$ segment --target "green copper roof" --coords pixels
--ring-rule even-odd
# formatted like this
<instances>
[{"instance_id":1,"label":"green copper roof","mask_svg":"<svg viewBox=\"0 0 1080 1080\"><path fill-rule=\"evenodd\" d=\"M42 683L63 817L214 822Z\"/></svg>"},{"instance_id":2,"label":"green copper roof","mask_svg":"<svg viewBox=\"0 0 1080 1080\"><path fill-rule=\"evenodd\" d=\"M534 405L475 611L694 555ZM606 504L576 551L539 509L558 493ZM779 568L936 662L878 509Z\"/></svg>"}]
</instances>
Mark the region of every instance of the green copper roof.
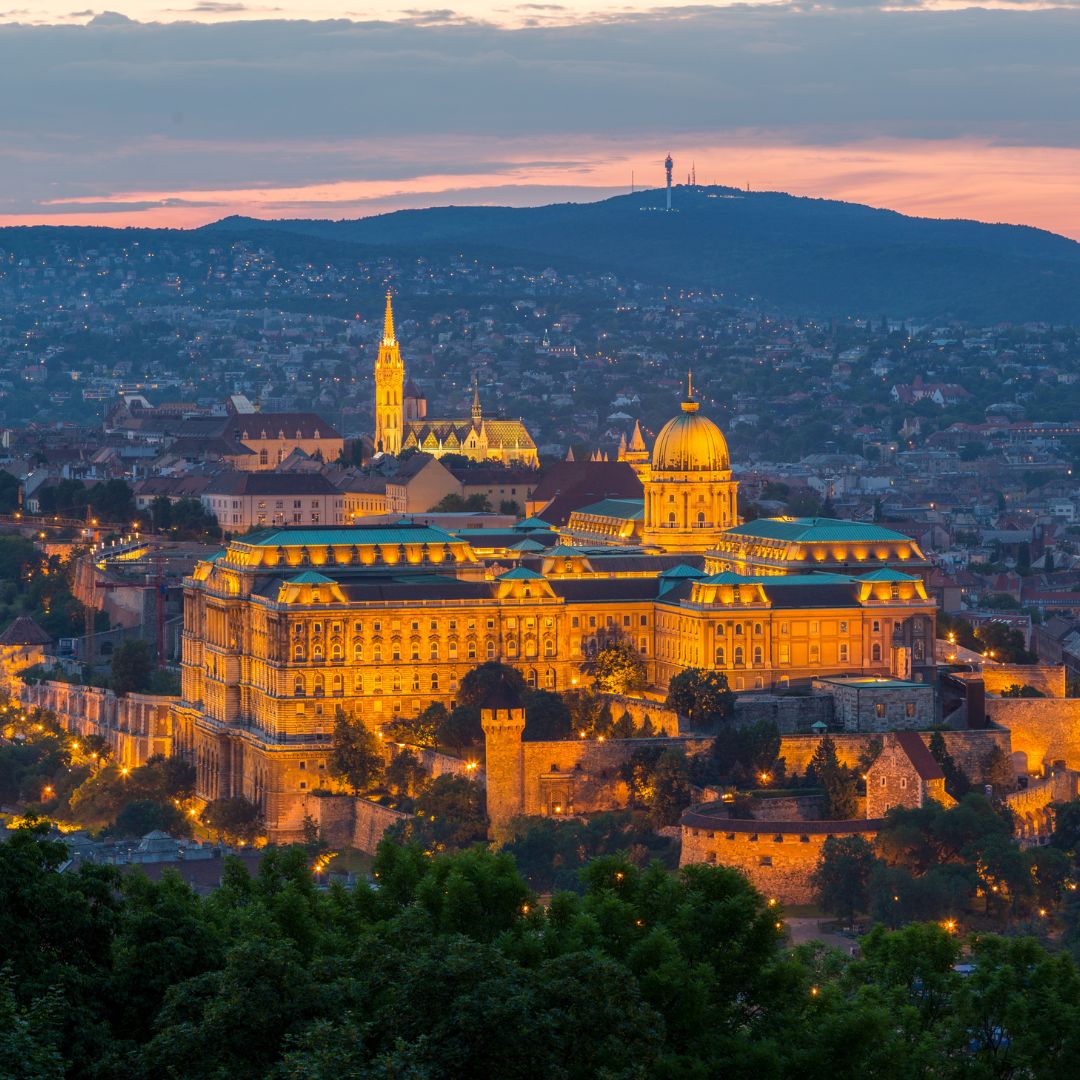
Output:
<instances>
[{"instance_id":1,"label":"green copper roof","mask_svg":"<svg viewBox=\"0 0 1080 1080\"><path fill-rule=\"evenodd\" d=\"M529 552L535 552L548 550L546 546L531 539L527 538L511 546L510 550Z\"/></svg>"},{"instance_id":2,"label":"green copper roof","mask_svg":"<svg viewBox=\"0 0 1080 1080\"><path fill-rule=\"evenodd\" d=\"M498 581L509 580L535 580L542 579L543 575L524 567L519 566L499 576Z\"/></svg>"},{"instance_id":3,"label":"green copper roof","mask_svg":"<svg viewBox=\"0 0 1080 1080\"><path fill-rule=\"evenodd\" d=\"M684 564L679 564L661 572L660 578L701 578L706 577L705 573L701 569Z\"/></svg>"},{"instance_id":4,"label":"green copper roof","mask_svg":"<svg viewBox=\"0 0 1080 1080\"><path fill-rule=\"evenodd\" d=\"M528 531L534 529L540 529L547 530L551 528L550 524L535 516L524 519L511 527L516 531Z\"/></svg>"},{"instance_id":5,"label":"green copper roof","mask_svg":"<svg viewBox=\"0 0 1080 1080\"><path fill-rule=\"evenodd\" d=\"M633 521L641 520L644 516L644 500L608 498L578 509L573 513Z\"/></svg>"},{"instance_id":6,"label":"green copper roof","mask_svg":"<svg viewBox=\"0 0 1080 1080\"><path fill-rule=\"evenodd\" d=\"M455 539L451 534L429 526L400 524L391 526L377 526L281 528L270 528L236 538L235 543L258 547L320 546L324 545L345 546L353 545L360 546L411 544L440 544L453 543Z\"/></svg>"},{"instance_id":7,"label":"green copper roof","mask_svg":"<svg viewBox=\"0 0 1080 1080\"><path fill-rule=\"evenodd\" d=\"M910 575L891 568L883 567L859 576L862 581L912 581L919 580L918 575Z\"/></svg>"},{"instance_id":8,"label":"green copper roof","mask_svg":"<svg viewBox=\"0 0 1080 1080\"><path fill-rule=\"evenodd\" d=\"M295 577L288 579L286 584L306 584L311 585L334 584L333 580L323 575L313 571L305 571Z\"/></svg>"},{"instance_id":9,"label":"green copper roof","mask_svg":"<svg viewBox=\"0 0 1080 1080\"><path fill-rule=\"evenodd\" d=\"M887 541L910 541L909 537L877 524L828 518L766 518L744 523L726 530L727 535L757 537L787 542L804 543L838 541L860 542Z\"/></svg>"}]
</instances>

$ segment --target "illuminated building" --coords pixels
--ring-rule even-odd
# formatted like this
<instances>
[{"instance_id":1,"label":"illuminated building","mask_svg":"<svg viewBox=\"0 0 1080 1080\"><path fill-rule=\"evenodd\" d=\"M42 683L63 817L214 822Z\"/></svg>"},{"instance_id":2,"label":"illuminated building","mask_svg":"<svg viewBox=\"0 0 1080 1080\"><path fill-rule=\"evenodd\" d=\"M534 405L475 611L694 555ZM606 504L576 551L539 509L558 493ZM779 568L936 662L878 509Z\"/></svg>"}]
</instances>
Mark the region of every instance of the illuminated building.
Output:
<instances>
[{"instance_id":1,"label":"illuminated building","mask_svg":"<svg viewBox=\"0 0 1080 1080\"><path fill-rule=\"evenodd\" d=\"M536 446L522 420L491 419L484 416L478 386L474 386L471 414L468 418L440 419L427 417L427 400L411 379L406 380L405 367L395 333L390 292L387 292L384 329L375 365L375 446L377 451L397 455L404 449L417 450L437 458L449 454L459 454L471 460L536 468L539 462Z\"/></svg>"},{"instance_id":2,"label":"illuminated building","mask_svg":"<svg viewBox=\"0 0 1080 1080\"><path fill-rule=\"evenodd\" d=\"M692 667L721 670L737 692L804 684L825 673L924 678L933 661L935 607L917 576L879 565L845 573L710 573L706 564L734 522L735 490L722 433L687 404L655 440L643 503L617 499L595 522L636 520L647 544L571 544L542 522L520 523L521 531L466 529L457 534L422 525L272 528L234 539L219 557L199 563L185 584L182 698L175 711L175 746L197 766L197 795L204 801L242 794L262 807L272 838L299 838L311 792L328 785L326 763L336 709L341 708L374 728L398 715L412 716L432 701L451 702L465 673L487 659L517 665L530 686L563 692L576 685L589 658L612 638L631 641L647 664L649 680L662 691L677 672Z\"/></svg>"}]
</instances>

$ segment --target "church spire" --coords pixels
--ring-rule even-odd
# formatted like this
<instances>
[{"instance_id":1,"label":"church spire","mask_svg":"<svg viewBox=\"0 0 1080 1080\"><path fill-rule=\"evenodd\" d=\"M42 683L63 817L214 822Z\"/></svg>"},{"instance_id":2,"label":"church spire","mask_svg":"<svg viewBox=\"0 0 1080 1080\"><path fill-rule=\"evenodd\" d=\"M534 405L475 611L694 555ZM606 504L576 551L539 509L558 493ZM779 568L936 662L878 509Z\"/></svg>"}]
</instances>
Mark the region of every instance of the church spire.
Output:
<instances>
[{"instance_id":1,"label":"church spire","mask_svg":"<svg viewBox=\"0 0 1080 1080\"><path fill-rule=\"evenodd\" d=\"M641 432L639 420L635 420L634 431L629 446L629 450L637 452L645 451L647 449Z\"/></svg>"},{"instance_id":2,"label":"church spire","mask_svg":"<svg viewBox=\"0 0 1080 1080\"><path fill-rule=\"evenodd\" d=\"M479 423L482 419L482 409L479 396L478 374L474 372L474 391L471 412L473 422Z\"/></svg>"},{"instance_id":3,"label":"church spire","mask_svg":"<svg viewBox=\"0 0 1080 1080\"><path fill-rule=\"evenodd\" d=\"M394 344L396 340L394 327L392 305L392 295L391 290L387 289L386 296L386 303L384 319L384 327L382 343L385 345L390 345Z\"/></svg>"}]
</instances>

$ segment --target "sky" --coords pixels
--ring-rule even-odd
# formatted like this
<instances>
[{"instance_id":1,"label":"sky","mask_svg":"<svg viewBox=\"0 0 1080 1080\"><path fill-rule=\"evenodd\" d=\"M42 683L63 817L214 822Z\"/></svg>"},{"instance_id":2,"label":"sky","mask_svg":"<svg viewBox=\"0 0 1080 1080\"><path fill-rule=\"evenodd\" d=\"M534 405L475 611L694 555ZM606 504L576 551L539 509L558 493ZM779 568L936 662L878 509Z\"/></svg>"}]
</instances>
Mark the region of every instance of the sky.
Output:
<instances>
[{"instance_id":1,"label":"sky","mask_svg":"<svg viewBox=\"0 0 1080 1080\"><path fill-rule=\"evenodd\" d=\"M1080 0L965 6L957 0L775 0L762 4L661 6L602 0L516 4L471 0L443 9L365 5L359 0L269 0L265 5L231 0L134 0L105 11L49 0L3 11L0 4L0 223L194 226L232 214L345 218L410 207L474 203L521 205L599 198L663 182L663 155L672 153L678 182L694 168L697 181L855 201L915 214L1028 224L1080 238L1080 61Z\"/></svg>"}]
</instances>

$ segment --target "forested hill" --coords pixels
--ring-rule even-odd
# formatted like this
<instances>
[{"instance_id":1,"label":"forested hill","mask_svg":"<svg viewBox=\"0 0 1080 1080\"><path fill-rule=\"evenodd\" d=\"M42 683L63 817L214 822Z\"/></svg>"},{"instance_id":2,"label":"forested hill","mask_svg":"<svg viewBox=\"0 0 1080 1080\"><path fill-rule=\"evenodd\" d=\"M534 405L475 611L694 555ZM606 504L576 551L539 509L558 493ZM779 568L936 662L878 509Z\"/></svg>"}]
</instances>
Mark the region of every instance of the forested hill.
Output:
<instances>
[{"instance_id":1,"label":"forested hill","mask_svg":"<svg viewBox=\"0 0 1080 1080\"><path fill-rule=\"evenodd\" d=\"M502 262L510 257L532 267L547 260L650 281L718 289L742 299L756 297L777 310L828 315L950 316L979 322L1028 321L1080 322L1080 243L1031 227L912 217L856 204L775 193L749 193L721 187L677 187L674 194L675 213L662 212L663 191L652 190L591 203L568 203L533 208L449 207L404 211L356 220L288 220L269 222L233 217L206 227L210 231L264 232L267 228L381 249L456 250L468 256Z\"/></svg>"}]
</instances>

